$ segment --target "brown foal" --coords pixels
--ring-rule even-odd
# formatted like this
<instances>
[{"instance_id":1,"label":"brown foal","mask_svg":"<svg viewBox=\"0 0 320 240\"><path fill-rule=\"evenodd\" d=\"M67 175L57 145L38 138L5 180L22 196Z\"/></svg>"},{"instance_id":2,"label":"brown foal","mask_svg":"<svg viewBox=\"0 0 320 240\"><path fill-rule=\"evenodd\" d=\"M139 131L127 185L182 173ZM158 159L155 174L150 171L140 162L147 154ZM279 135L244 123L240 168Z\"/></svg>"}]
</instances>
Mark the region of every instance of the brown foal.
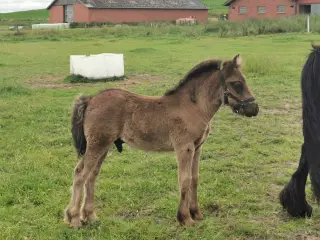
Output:
<instances>
[{"instance_id":1,"label":"brown foal","mask_svg":"<svg viewBox=\"0 0 320 240\"><path fill-rule=\"evenodd\" d=\"M248 117L257 116L259 109L252 95L240 70L242 59L238 54L234 59L223 63L218 60L210 60L204 61L194 67L180 82L176 87L166 92L164 96L158 97L143 96L119 89L108 89L94 96L80 96L75 101L72 119L72 133L75 146L81 159L76 167L71 201L65 212L65 221L72 227L81 227L84 222L96 219L94 208L94 186L101 167L109 149L115 144L122 150L121 144L125 142L131 147L148 151L175 151L178 164L178 177L180 189L180 201L178 209L177 218L181 225L193 226L196 220L204 219L198 206L197 189L199 181L199 164L201 148L209 133L212 118L222 104L230 105L234 112ZM85 185L85 194L82 208L81 202L84 185Z\"/></svg>"}]
</instances>

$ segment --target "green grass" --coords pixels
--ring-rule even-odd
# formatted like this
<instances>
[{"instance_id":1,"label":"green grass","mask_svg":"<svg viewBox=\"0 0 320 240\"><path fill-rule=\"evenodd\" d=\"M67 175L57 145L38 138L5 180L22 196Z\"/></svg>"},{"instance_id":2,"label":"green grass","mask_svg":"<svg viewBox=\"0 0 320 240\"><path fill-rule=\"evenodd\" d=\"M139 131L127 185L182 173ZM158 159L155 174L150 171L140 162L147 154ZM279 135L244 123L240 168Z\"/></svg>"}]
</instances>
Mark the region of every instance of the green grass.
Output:
<instances>
[{"instance_id":1,"label":"green grass","mask_svg":"<svg viewBox=\"0 0 320 240\"><path fill-rule=\"evenodd\" d=\"M307 189L308 199L315 209L312 219L292 220L281 210L277 195L297 167L302 140L301 115L300 73L313 40L320 40L320 35L283 34L236 38L222 38L211 36L202 36L195 38L182 37L178 35L166 35L161 38L98 35L90 39L91 32L82 32L84 40L71 38L54 41L34 39L30 41L0 41L0 224L0 239L183 239L298 239L306 235L319 236L320 211L311 197L309 182ZM74 168L77 161L70 134L70 118L73 101L79 93L92 94L109 87L121 87L141 94L160 95L177 83L190 68L203 59L214 58L230 59L239 53L245 58L244 72L249 85L260 105L260 113L257 118L249 119L234 115L228 107L221 108L212 121L213 132L205 143L201 157L199 200L205 219L194 228L184 229L177 224L175 218L179 196L178 191L176 160L173 153L147 153L124 146L124 151L121 155L114 149L102 169L96 189L96 205L100 222L79 230L71 230L62 222L63 212L69 201ZM69 54L93 54L102 52L125 53L125 73L129 79L114 82L69 84L63 81L69 74Z\"/></svg>"}]
</instances>

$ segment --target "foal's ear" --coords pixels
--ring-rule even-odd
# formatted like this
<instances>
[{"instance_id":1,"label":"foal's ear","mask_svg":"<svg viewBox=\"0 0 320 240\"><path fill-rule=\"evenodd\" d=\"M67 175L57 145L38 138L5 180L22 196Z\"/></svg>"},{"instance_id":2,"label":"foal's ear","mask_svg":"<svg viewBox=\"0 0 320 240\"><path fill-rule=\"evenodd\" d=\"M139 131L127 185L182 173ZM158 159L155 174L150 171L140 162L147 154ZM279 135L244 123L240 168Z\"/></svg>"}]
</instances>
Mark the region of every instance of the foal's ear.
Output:
<instances>
[{"instance_id":1,"label":"foal's ear","mask_svg":"<svg viewBox=\"0 0 320 240\"><path fill-rule=\"evenodd\" d=\"M243 62L243 58L238 54L234 57L233 62L233 64L235 68L237 68L241 67L241 66Z\"/></svg>"},{"instance_id":2,"label":"foal's ear","mask_svg":"<svg viewBox=\"0 0 320 240\"><path fill-rule=\"evenodd\" d=\"M315 44L317 43L313 41L312 44L311 44L313 49L316 50L320 49L320 45L319 44Z\"/></svg>"},{"instance_id":3,"label":"foal's ear","mask_svg":"<svg viewBox=\"0 0 320 240\"><path fill-rule=\"evenodd\" d=\"M217 70L220 70L222 65L222 61L218 60L216 64L217 64Z\"/></svg>"}]
</instances>

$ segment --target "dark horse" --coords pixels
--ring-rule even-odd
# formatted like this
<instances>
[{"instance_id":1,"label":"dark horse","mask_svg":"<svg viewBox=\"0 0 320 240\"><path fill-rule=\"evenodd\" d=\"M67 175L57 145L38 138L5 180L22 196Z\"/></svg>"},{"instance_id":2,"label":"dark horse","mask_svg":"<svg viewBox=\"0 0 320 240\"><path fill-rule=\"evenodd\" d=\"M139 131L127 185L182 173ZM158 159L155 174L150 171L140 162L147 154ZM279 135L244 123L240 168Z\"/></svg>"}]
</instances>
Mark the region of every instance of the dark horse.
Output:
<instances>
[{"instance_id":1,"label":"dark horse","mask_svg":"<svg viewBox=\"0 0 320 240\"><path fill-rule=\"evenodd\" d=\"M320 47L313 46L313 50L309 55L307 60L303 68L301 78L303 118L303 128L304 142L302 146L300 161L299 166L295 173L292 176L290 181L280 193L280 202L290 215L294 217L311 217L312 213L312 208L306 201L305 187L307 178L309 172L314 194L318 201L320 198L320 122Z\"/></svg>"}]
</instances>

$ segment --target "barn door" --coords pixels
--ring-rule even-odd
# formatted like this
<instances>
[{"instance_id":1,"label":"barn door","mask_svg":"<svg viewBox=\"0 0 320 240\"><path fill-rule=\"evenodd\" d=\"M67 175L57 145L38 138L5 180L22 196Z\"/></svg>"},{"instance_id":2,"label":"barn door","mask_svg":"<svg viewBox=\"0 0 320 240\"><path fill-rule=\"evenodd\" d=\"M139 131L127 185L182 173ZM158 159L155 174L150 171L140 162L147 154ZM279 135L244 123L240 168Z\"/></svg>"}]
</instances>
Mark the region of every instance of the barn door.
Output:
<instances>
[{"instance_id":1,"label":"barn door","mask_svg":"<svg viewBox=\"0 0 320 240\"><path fill-rule=\"evenodd\" d=\"M64 22L68 23L72 23L73 21L74 16L74 12L73 5L64 5Z\"/></svg>"}]
</instances>

